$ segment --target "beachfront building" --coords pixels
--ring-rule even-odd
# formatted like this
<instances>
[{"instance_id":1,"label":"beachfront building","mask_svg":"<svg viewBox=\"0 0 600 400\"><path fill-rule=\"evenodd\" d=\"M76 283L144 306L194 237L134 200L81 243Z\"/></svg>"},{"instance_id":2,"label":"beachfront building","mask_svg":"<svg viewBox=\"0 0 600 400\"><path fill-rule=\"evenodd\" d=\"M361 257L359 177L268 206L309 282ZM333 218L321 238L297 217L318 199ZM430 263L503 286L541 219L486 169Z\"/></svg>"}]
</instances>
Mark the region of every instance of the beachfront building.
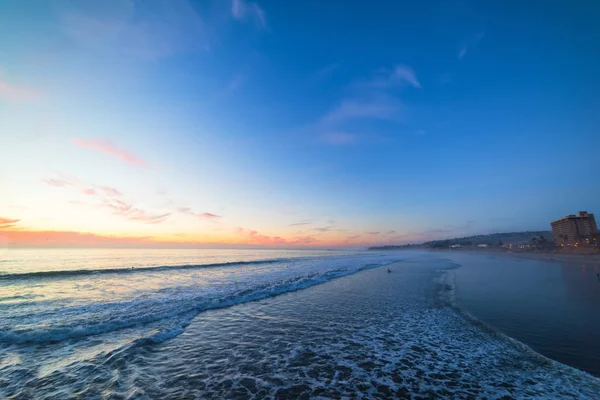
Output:
<instances>
[{"instance_id":1,"label":"beachfront building","mask_svg":"<svg viewBox=\"0 0 600 400\"><path fill-rule=\"evenodd\" d=\"M551 224L553 236L555 243L560 246L576 246L588 244L592 244L592 241L598 236L598 231L595 219L593 214L590 214L585 211L581 211L576 215L569 215L553 222Z\"/></svg>"}]
</instances>

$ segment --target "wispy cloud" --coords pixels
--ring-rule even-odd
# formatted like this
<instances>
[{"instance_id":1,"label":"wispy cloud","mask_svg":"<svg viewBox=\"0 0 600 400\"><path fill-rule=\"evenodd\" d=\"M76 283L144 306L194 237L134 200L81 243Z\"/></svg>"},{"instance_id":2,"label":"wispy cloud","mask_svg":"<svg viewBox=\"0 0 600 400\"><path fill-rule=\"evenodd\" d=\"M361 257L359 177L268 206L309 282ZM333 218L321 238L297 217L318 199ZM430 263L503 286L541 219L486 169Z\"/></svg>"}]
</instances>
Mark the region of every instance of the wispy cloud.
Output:
<instances>
[{"instance_id":1,"label":"wispy cloud","mask_svg":"<svg viewBox=\"0 0 600 400\"><path fill-rule=\"evenodd\" d=\"M201 213L195 212L190 208L186 207L178 207L177 210L179 213L192 216L199 218L213 221L213 222L218 220L222 218L221 216L211 213L205 212Z\"/></svg>"},{"instance_id":2,"label":"wispy cloud","mask_svg":"<svg viewBox=\"0 0 600 400\"><path fill-rule=\"evenodd\" d=\"M387 235L395 234L398 232L394 230L390 230L384 233Z\"/></svg>"},{"instance_id":3,"label":"wispy cloud","mask_svg":"<svg viewBox=\"0 0 600 400\"><path fill-rule=\"evenodd\" d=\"M347 145L355 143L357 140L357 135L344 132L325 132L320 136L320 140L325 143L332 145Z\"/></svg>"},{"instance_id":4,"label":"wispy cloud","mask_svg":"<svg viewBox=\"0 0 600 400\"><path fill-rule=\"evenodd\" d=\"M0 71L0 97L6 100L11 102L28 101L33 101L37 100L41 98L41 92L9 82Z\"/></svg>"},{"instance_id":5,"label":"wispy cloud","mask_svg":"<svg viewBox=\"0 0 600 400\"><path fill-rule=\"evenodd\" d=\"M418 89L422 88L421 84L417 78L416 74L412 68L405 65L399 64L390 69L390 68L379 68L372 77L365 81L360 81L355 85L382 89L386 89L401 86L409 85Z\"/></svg>"},{"instance_id":6,"label":"wispy cloud","mask_svg":"<svg viewBox=\"0 0 600 400\"><path fill-rule=\"evenodd\" d=\"M312 230L324 233L327 232L345 232L348 230L339 228L333 225L329 225L324 227L314 228Z\"/></svg>"},{"instance_id":7,"label":"wispy cloud","mask_svg":"<svg viewBox=\"0 0 600 400\"><path fill-rule=\"evenodd\" d=\"M120 148L113 143L107 140L97 139L91 139L87 140L74 138L76 139L72 139L73 143L81 147L92 149L118 158L124 162L134 165L142 166L146 166L147 162L139 157L130 152Z\"/></svg>"},{"instance_id":8,"label":"wispy cloud","mask_svg":"<svg viewBox=\"0 0 600 400\"><path fill-rule=\"evenodd\" d=\"M110 198L104 198L102 203L98 206L104 208L111 210L113 214L121 216L130 220L150 224L157 224L166 220L172 213L154 214L149 212L135 207L131 204L118 199Z\"/></svg>"},{"instance_id":9,"label":"wispy cloud","mask_svg":"<svg viewBox=\"0 0 600 400\"><path fill-rule=\"evenodd\" d=\"M85 201L71 201L70 203L75 205L91 207L110 211L113 215L117 215L132 221L140 222L150 224L157 224L166 220L171 214L170 212L162 213L154 213L134 206L132 202L125 200L123 194L118 190L114 188L106 186L90 185L77 179L63 177L60 179L45 179L42 181L51 186L58 187L69 187L86 196L92 199L93 202Z\"/></svg>"},{"instance_id":10,"label":"wispy cloud","mask_svg":"<svg viewBox=\"0 0 600 400\"><path fill-rule=\"evenodd\" d=\"M352 119L362 119L366 118L387 120L394 121L402 121L404 116L402 106L396 99L389 96L380 95L362 99L352 99L344 100L336 107L321 118L318 125L323 126L337 126Z\"/></svg>"},{"instance_id":11,"label":"wispy cloud","mask_svg":"<svg viewBox=\"0 0 600 400\"><path fill-rule=\"evenodd\" d=\"M256 230L243 228L237 228L236 231L239 235L244 236L247 238L248 243L252 244L271 245L277 245L286 244L287 242L285 239L279 236L272 236L264 235L260 233Z\"/></svg>"},{"instance_id":12,"label":"wispy cloud","mask_svg":"<svg viewBox=\"0 0 600 400\"><path fill-rule=\"evenodd\" d=\"M340 64L339 63L335 63L326 66L317 71L309 77L309 82L315 84L328 78L329 77L339 68Z\"/></svg>"},{"instance_id":13,"label":"wispy cloud","mask_svg":"<svg viewBox=\"0 0 600 400\"><path fill-rule=\"evenodd\" d=\"M378 231L369 231L371 232L366 232L367 234L372 235L378 235L382 232Z\"/></svg>"},{"instance_id":14,"label":"wispy cloud","mask_svg":"<svg viewBox=\"0 0 600 400\"><path fill-rule=\"evenodd\" d=\"M406 108L399 99L396 88L406 86L417 88L422 87L413 69L405 65L396 65L393 69L381 68L375 72L371 78L351 83L349 88L352 95L342 99L339 103L320 118L313 127L321 142L332 145L346 145L356 142L358 138L367 137L354 132L356 120L377 120L395 123L403 123L406 118ZM369 134L369 139L378 135Z\"/></svg>"},{"instance_id":15,"label":"wispy cloud","mask_svg":"<svg viewBox=\"0 0 600 400\"><path fill-rule=\"evenodd\" d=\"M3 229L10 228L14 227L16 223L20 221L19 219L12 219L8 218L0 217L0 229Z\"/></svg>"},{"instance_id":16,"label":"wispy cloud","mask_svg":"<svg viewBox=\"0 0 600 400\"><path fill-rule=\"evenodd\" d=\"M311 219L299 222L290 224L287 226L294 227L292 226L297 226L308 225L312 223Z\"/></svg>"},{"instance_id":17,"label":"wispy cloud","mask_svg":"<svg viewBox=\"0 0 600 400\"><path fill-rule=\"evenodd\" d=\"M289 240L279 236L271 236L262 234L255 230L238 227L235 231L238 235L245 237L246 242L247 244L264 245L307 245L320 241L312 235L304 236L297 236Z\"/></svg>"},{"instance_id":18,"label":"wispy cloud","mask_svg":"<svg viewBox=\"0 0 600 400\"><path fill-rule=\"evenodd\" d=\"M232 93L236 91L243 85L246 80L246 76L240 73L238 73L230 80L225 89L226 94L227 93Z\"/></svg>"},{"instance_id":19,"label":"wispy cloud","mask_svg":"<svg viewBox=\"0 0 600 400\"><path fill-rule=\"evenodd\" d=\"M106 195L114 197L118 197L122 196L122 193L116 189L111 187L105 186L100 186L99 189L103 191Z\"/></svg>"},{"instance_id":20,"label":"wispy cloud","mask_svg":"<svg viewBox=\"0 0 600 400\"><path fill-rule=\"evenodd\" d=\"M64 187L72 185L72 183L66 180L57 179L53 179L52 178L48 179L44 179L41 181L51 186L60 187Z\"/></svg>"},{"instance_id":21,"label":"wispy cloud","mask_svg":"<svg viewBox=\"0 0 600 400\"><path fill-rule=\"evenodd\" d=\"M319 240L313 236L297 236L299 237L294 237L290 242L289 240L289 244L294 245L306 245L314 243L319 242Z\"/></svg>"},{"instance_id":22,"label":"wispy cloud","mask_svg":"<svg viewBox=\"0 0 600 400\"><path fill-rule=\"evenodd\" d=\"M469 50L473 48L484 38L485 34L482 32L475 35L468 40L462 43L457 54L457 55L459 59L463 59L466 55Z\"/></svg>"},{"instance_id":23,"label":"wispy cloud","mask_svg":"<svg viewBox=\"0 0 600 400\"><path fill-rule=\"evenodd\" d=\"M96 190L89 188L85 188L81 190L82 193L89 196L96 196L99 194L96 191Z\"/></svg>"},{"instance_id":24,"label":"wispy cloud","mask_svg":"<svg viewBox=\"0 0 600 400\"><path fill-rule=\"evenodd\" d=\"M266 18L264 10L254 2L248 2L244 0L232 0L231 12L234 18L240 20L244 20L249 19L253 20L257 27L261 29L266 29Z\"/></svg>"},{"instance_id":25,"label":"wispy cloud","mask_svg":"<svg viewBox=\"0 0 600 400\"><path fill-rule=\"evenodd\" d=\"M80 2L63 5L61 27L67 36L88 49L100 48L140 58L155 59L183 51L200 49L205 50L210 47L211 38L210 29L198 14L190 1L186 0L149 0L140 2L132 1Z\"/></svg>"}]
</instances>

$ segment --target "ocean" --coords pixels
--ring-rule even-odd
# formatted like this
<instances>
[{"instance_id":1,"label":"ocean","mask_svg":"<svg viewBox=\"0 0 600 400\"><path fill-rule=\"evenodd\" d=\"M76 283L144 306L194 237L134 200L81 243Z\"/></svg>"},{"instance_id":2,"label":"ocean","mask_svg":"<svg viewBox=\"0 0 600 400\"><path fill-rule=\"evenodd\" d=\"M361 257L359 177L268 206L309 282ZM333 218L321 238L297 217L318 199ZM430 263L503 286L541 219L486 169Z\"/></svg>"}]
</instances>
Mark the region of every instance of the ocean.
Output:
<instances>
[{"instance_id":1,"label":"ocean","mask_svg":"<svg viewBox=\"0 0 600 400\"><path fill-rule=\"evenodd\" d=\"M0 398L30 399L97 398L321 398L470 397L598 398L600 380L592 375L553 360L491 325L484 308L470 310L469 279L461 279L460 272L484 261L454 259L450 256L419 252L229 250L10 249L0 254Z\"/></svg>"}]
</instances>

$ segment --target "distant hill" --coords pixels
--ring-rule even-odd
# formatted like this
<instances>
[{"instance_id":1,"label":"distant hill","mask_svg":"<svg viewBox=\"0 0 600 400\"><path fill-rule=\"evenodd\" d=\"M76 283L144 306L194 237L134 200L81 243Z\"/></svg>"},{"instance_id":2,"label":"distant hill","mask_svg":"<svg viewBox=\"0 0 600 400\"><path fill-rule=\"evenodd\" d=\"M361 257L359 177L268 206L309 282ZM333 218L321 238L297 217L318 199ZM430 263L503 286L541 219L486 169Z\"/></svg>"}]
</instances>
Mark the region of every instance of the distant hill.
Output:
<instances>
[{"instance_id":1,"label":"distant hill","mask_svg":"<svg viewBox=\"0 0 600 400\"><path fill-rule=\"evenodd\" d=\"M414 248L434 248L447 247L452 245L473 246L480 244L486 244L492 247L498 247L510 244L517 245L523 243L529 243L533 237L544 237L548 242L552 242L552 233L549 231L527 231L523 232L497 233L485 235L478 235L458 238L430 241L420 244L398 245L378 246L370 247L369 250L388 250Z\"/></svg>"}]
</instances>

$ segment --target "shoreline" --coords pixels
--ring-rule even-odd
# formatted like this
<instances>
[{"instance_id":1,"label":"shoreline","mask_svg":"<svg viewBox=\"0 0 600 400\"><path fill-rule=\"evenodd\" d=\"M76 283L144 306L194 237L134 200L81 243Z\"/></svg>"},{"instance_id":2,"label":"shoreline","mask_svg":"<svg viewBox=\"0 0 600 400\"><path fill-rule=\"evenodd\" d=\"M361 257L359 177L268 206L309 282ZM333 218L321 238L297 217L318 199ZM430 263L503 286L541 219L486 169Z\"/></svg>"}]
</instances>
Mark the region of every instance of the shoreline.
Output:
<instances>
[{"instance_id":1,"label":"shoreline","mask_svg":"<svg viewBox=\"0 0 600 400\"><path fill-rule=\"evenodd\" d=\"M595 264L600 264L600 252L598 252L587 254L563 253L538 252L530 251L514 251L502 249L487 248L487 249L462 248L458 249L444 249L422 248L415 248L413 249L397 249L403 251L423 251L435 253L454 253L458 254L462 253L477 254L482 254L513 257L518 258L535 259L558 262L572 262L570 263L589 262ZM386 250L389 251L398 251L396 250Z\"/></svg>"},{"instance_id":2,"label":"shoreline","mask_svg":"<svg viewBox=\"0 0 600 400\"><path fill-rule=\"evenodd\" d=\"M555 253L533 252L518 252L507 250L479 249L461 249L459 250L448 250L454 252L454 251L459 252L463 251L471 253L475 253L495 255L503 255L517 258L536 259L548 261L563 262L588 262L600 264L600 253L583 254L565 253Z\"/></svg>"}]
</instances>

